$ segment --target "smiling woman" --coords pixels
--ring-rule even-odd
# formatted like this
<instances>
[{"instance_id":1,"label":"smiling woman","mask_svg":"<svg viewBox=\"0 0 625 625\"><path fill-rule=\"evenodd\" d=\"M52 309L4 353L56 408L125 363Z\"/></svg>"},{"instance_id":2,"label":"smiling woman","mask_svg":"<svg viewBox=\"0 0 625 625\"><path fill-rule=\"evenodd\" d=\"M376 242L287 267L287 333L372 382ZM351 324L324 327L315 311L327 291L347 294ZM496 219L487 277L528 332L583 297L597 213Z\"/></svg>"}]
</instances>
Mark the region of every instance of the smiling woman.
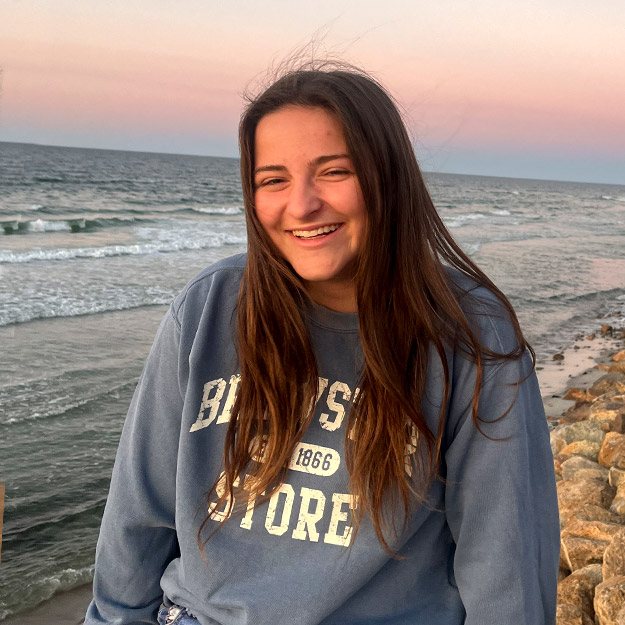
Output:
<instances>
[{"instance_id":1,"label":"smiling woman","mask_svg":"<svg viewBox=\"0 0 625 625\"><path fill-rule=\"evenodd\" d=\"M335 116L320 108L286 107L263 118L257 126L255 148L255 206L258 219L276 247L276 252L286 259L303 281L311 298L318 303L339 312L357 312L354 277L357 257L365 241L366 215L363 198L351 158L348 153L341 127Z\"/></svg>"},{"instance_id":2,"label":"smiling woman","mask_svg":"<svg viewBox=\"0 0 625 625\"><path fill-rule=\"evenodd\" d=\"M420 625L553 625L559 550L559 526L551 450L531 352L508 300L455 243L433 206L397 108L380 85L356 68L322 64L286 72L246 107L240 125L241 168L249 253L221 261L196 276L175 300L162 323L130 408L119 447L97 550L93 600L86 625L137 623L231 625L240 623L314 625L384 623Z\"/></svg>"}]
</instances>

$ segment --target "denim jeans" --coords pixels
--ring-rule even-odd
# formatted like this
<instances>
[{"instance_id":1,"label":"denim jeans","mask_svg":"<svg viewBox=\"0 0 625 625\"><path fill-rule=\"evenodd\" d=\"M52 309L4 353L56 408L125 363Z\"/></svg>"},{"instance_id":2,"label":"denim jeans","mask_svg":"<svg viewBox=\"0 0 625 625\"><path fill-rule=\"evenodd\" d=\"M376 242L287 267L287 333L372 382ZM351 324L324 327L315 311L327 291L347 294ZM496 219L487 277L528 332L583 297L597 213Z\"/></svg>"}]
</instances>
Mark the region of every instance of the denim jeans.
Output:
<instances>
[{"instance_id":1,"label":"denim jeans","mask_svg":"<svg viewBox=\"0 0 625 625\"><path fill-rule=\"evenodd\" d=\"M195 617L190 614L186 608L174 604L174 605L168 607L161 605L158 614L158 618L157 618L159 625L199 625L199 621Z\"/></svg>"}]
</instances>

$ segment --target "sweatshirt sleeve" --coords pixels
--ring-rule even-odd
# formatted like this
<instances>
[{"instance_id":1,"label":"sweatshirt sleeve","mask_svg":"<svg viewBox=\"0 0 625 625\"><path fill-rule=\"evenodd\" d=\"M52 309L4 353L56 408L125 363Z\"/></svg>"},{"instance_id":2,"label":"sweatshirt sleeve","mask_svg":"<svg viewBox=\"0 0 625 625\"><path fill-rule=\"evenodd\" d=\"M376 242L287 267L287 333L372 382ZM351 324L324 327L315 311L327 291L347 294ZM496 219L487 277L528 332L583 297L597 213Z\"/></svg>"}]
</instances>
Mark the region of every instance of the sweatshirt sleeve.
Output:
<instances>
[{"instance_id":1,"label":"sweatshirt sleeve","mask_svg":"<svg viewBox=\"0 0 625 625\"><path fill-rule=\"evenodd\" d=\"M104 513L97 547L94 580L94 597L86 615L85 625L106 624L122 625L155 623L157 610L162 600L160 578L167 564L179 554L175 528L175 487L177 455L183 399L180 371L180 336L178 324L171 309L161 323L132 400L122 433L112 476L110 490Z\"/></svg>"},{"instance_id":2,"label":"sweatshirt sleeve","mask_svg":"<svg viewBox=\"0 0 625 625\"><path fill-rule=\"evenodd\" d=\"M554 625L555 617L559 551L559 522L553 462L544 410L530 355L526 352L522 359L510 361L501 360L486 367L479 400L482 434L476 427L471 416L471 402L476 367L464 364L457 384L463 390L451 395L447 426L448 438L444 459L446 467L446 507L448 523L456 544L454 560L454 576L467 614L465 625L500 625L505 622L520 625ZM500 343L491 348L505 352L505 345Z\"/></svg>"}]
</instances>

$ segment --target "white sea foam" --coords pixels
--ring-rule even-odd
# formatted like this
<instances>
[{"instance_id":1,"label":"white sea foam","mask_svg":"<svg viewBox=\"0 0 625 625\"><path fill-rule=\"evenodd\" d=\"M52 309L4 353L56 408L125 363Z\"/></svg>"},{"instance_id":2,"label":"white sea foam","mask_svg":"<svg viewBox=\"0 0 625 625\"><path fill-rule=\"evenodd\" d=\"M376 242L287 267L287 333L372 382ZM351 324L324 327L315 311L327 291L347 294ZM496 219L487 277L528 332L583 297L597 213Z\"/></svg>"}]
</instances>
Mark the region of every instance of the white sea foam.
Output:
<instances>
[{"instance_id":1,"label":"white sea foam","mask_svg":"<svg viewBox=\"0 0 625 625\"><path fill-rule=\"evenodd\" d=\"M0 250L0 264L7 263L20 263L36 261L68 260L78 258L101 258L115 256L139 255L203 249L231 245L245 244L245 236L222 233L212 233L193 240L183 237L171 238L167 240L126 245L113 245L98 247L59 248L53 249L33 249L25 251Z\"/></svg>"},{"instance_id":2,"label":"white sea foam","mask_svg":"<svg viewBox=\"0 0 625 625\"><path fill-rule=\"evenodd\" d=\"M503 216L508 216L511 214L510 211L509 211L505 209L495 209L489 212L493 213L491 214Z\"/></svg>"},{"instance_id":3,"label":"white sea foam","mask_svg":"<svg viewBox=\"0 0 625 625\"><path fill-rule=\"evenodd\" d=\"M450 218L443 218L448 228L459 228L463 226L468 222L471 222L477 220L484 219L486 215L479 213L467 213L469 214L454 216Z\"/></svg>"},{"instance_id":4,"label":"white sea foam","mask_svg":"<svg viewBox=\"0 0 625 625\"><path fill-rule=\"evenodd\" d=\"M240 207L194 207L193 210L202 213L212 215L240 215L244 210Z\"/></svg>"},{"instance_id":5,"label":"white sea foam","mask_svg":"<svg viewBox=\"0 0 625 625\"><path fill-rule=\"evenodd\" d=\"M71 231L71 228L68 222L64 220L47 220L37 219L37 220L28 222L27 229L32 232L48 232Z\"/></svg>"}]
</instances>

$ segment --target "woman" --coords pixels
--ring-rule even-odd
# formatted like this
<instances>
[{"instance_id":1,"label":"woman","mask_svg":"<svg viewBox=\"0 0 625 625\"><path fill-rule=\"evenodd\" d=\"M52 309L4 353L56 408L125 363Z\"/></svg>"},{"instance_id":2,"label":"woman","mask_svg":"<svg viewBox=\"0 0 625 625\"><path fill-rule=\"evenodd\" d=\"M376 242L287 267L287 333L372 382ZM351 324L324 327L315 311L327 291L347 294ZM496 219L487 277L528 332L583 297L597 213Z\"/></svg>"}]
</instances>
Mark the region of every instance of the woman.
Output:
<instances>
[{"instance_id":1,"label":"woman","mask_svg":"<svg viewBox=\"0 0 625 625\"><path fill-rule=\"evenodd\" d=\"M400 115L384 89L357 69L322 67L288 72L248 105L240 125L241 169L248 233L248 254L221 261L196 277L176 299L159 330L131 406L123 432L98 545L93 600L85 623L153 623L160 603L159 622L215 624L254 623L322 624L536 625L554 622L559 543L557 503L547 428L533 368L533 357L508 301L455 244L432 205Z\"/></svg>"}]
</instances>

